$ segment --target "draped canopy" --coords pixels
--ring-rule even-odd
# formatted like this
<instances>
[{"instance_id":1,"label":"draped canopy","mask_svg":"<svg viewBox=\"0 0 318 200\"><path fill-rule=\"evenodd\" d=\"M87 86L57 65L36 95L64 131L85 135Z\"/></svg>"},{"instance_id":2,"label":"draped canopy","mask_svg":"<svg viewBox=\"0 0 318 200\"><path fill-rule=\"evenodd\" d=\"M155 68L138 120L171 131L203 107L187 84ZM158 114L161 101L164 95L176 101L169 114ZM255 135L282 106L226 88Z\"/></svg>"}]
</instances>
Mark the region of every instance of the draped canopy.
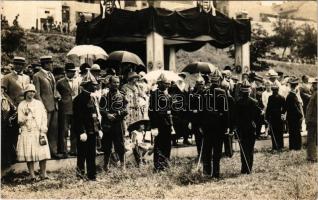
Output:
<instances>
[{"instance_id":1,"label":"draped canopy","mask_svg":"<svg viewBox=\"0 0 318 200\"><path fill-rule=\"evenodd\" d=\"M200 12L198 8L193 8L181 11L172 11L160 8L149 7L145 9L135 11L131 11L115 8L111 14L106 13L103 19L101 15L89 22L79 22L77 25L76 44L93 44L101 46L108 52L116 50L130 50L144 57L146 45L146 38L149 33L156 32L163 36L165 48L173 46L176 50L183 49L187 51L193 51L197 50L207 43L218 48L224 48L234 44L243 44L250 40L251 32L251 27L249 19L239 20L234 20L217 11L215 17L210 13Z\"/></svg>"}]
</instances>

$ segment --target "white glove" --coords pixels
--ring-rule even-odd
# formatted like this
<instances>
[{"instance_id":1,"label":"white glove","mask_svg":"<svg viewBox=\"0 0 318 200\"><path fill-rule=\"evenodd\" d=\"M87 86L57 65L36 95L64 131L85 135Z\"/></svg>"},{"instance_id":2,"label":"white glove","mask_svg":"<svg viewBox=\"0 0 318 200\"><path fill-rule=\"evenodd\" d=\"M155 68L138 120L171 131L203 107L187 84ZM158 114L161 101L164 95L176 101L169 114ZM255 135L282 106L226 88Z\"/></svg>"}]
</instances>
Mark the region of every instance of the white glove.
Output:
<instances>
[{"instance_id":1,"label":"white glove","mask_svg":"<svg viewBox=\"0 0 318 200\"><path fill-rule=\"evenodd\" d=\"M282 120L286 120L286 115L282 114L281 117Z\"/></svg>"},{"instance_id":2,"label":"white glove","mask_svg":"<svg viewBox=\"0 0 318 200\"><path fill-rule=\"evenodd\" d=\"M176 133L174 127L172 125L171 130L171 135L176 135Z\"/></svg>"},{"instance_id":3,"label":"white glove","mask_svg":"<svg viewBox=\"0 0 318 200\"><path fill-rule=\"evenodd\" d=\"M87 140L87 134L86 133L82 133L80 136L80 140L83 142L86 142Z\"/></svg>"},{"instance_id":4,"label":"white glove","mask_svg":"<svg viewBox=\"0 0 318 200\"><path fill-rule=\"evenodd\" d=\"M192 124L193 123L189 122L188 127L191 131L192 129Z\"/></svg>"},{"instance_id":5,"label":"white glove","mask_svg":"<svg viewBox=\"0 0 318 200\"><path fill-rule=\"evenodd\" d=\"M100 139L103 137L103 132L100 130L99 129L98 135Z\"/></svg>"},{"instance_id":6,"label":"white glove","mask_svg":"<svg viewBox=\"0 0 318 200\"><path fill-rule=\"evenodd\" d=\"M157 136L158 134L158 129L157 128L155 129L151 129L151 132L153 136Z\"/></svg>"}]
</instances>

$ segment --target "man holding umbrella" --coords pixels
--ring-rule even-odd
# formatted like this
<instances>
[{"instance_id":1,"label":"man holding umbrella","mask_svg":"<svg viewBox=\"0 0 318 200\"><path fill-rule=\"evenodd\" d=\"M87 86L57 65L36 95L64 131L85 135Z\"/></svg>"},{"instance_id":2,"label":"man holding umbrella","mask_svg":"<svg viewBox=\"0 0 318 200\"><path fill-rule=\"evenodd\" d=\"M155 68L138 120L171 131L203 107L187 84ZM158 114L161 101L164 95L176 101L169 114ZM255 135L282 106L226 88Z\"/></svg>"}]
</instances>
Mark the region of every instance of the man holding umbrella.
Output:
<instances>
[{"instance_id":1,"label":"man holding umbrella","mask_svg":"<svg viewBox=\"0 0 318 200\"><path fill-rule=\"evenodd\" d=\"M164 74L161 74L157 81L158 85L158 89L157 89L151 93L150 98L149 112L148 112L151 123L151 128L158 128L158 134L154 140L154 163L155 171L160 171L164 170L169 167L168 162L170 158L171 148L171 137L172 127L171 102L172 102L171 97L168 93L168 88L170 85L170 81L166 78Z\"/></svg>"}]
</instances>

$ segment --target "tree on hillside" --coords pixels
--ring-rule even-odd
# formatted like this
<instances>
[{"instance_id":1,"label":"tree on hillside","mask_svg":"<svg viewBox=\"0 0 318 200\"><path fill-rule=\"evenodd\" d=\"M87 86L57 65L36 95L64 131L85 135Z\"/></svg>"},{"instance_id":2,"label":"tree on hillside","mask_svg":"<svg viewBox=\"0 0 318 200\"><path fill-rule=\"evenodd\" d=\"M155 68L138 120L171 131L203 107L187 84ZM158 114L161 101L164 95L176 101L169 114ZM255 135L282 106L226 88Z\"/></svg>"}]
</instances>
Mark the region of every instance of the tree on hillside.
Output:
<instances>
[{"instance_id":1,"label":"tree on hillside","mask_svg":"<svg viewBox=\"0 0 318 200\"><path fill-rule=\"evenodd\" d=\"M273 23L275 35L271 37L271 41L273 42L274 47L280 47L284 49L283 52L282 57L284 57L285 52L287 48L288 47L292 48L295 47L296 43L297 35L297 30L294 23L287 20L279 19L277 22Z\"/></svg>"},{"instance_id":2,"label":"tree on hillside","mask_svg":"<svg viewBox=\"0 0 318 200\"><path fill-rule=\"evenodd\" d=\"M307 24L305 24L299 28L299 34L297 40L297 52L300 57L307 58L315 58L317 55L317 30L313 27L312 27Z\"/></svg>"},{"instance_id":3,"label":"tree on hillside","mask_svg":"<svg viewBox=\"0 0 318 200\"><path fill-rule=\"evenodd\" d=\"M12 58L13 56L13 52L18 51L24 51L26 48L26 42L25 33L23 29L19 26L18 25L14 25L12 26L8 26L2 27L1 32L1 46L2 54L6 54L7 57Z\"/></svg>"},{"instance_id":4,"label":"tree on hillside","mask_svg":"<svg viewBox=\"0 0 318 200\"><path fill-rule=\"evenodd\" d=\"M268 32L259 24L255 24L253 29L252 30L251 38L250 53L250 57L251 69L254 70L260 70L262 64L261 63L258 59L263 58L265 58L266 53L270 51L271 43L272 45L271 40L268 35Z\"/></svg>"},{"instance_id":5,"label":"tree on hillside","mask_svg":"<svg viewBox=\"0 0 318 200\"><path fill-rule=\"evenodd\" d=\"M252 29L250 47L250 58L251 70L257 70L255 71L264 70L264 66L263 62L259 61L260 58L265 58L267 52L270 52L270 49L272 44L271 39L268 35L268 32L264 29L262 25L258 24L254 24ZM230 57L234 58L235 56L235 49L232 49L229 51Z\"/></svg>"}]
</instances>

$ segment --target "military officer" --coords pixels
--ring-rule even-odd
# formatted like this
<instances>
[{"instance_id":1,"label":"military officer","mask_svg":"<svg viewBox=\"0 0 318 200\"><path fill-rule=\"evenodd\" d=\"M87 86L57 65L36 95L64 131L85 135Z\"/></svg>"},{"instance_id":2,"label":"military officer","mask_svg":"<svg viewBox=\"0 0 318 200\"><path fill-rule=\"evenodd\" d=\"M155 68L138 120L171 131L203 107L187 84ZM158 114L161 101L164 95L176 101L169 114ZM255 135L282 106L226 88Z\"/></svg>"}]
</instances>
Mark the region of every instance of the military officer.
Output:
<instances>
[{"instance_id":1,"label":"military officer","mask_svg":"<svg viewBox=\"0 0 318 200\"><path fill-rule=\"evenodd\" d=\"M261 115L261 110L256 100L249 96L250 90L250 84L246 79L242 83L240 90L241 91L241 95L240 99L236 103L236 125L238 136L240 146L241 160L242 165L241 169L241 173L245 174L249 174L252 172L254 148L256 136L256 125L260 119Z\"/></svg>"},{"instance_id":2,"label":"military officer","mask_svg":"<svg viewBox=\"0 0 318 200\"><path fill-rule=\"evenodd\" d=\"M125 167L125 156L124 135L125 131L124 126L124 118L127 114L127 101L123 93L119 91L120 81L119 76L112 76L110 79L110 89L107 95L102 96L100 103L100 109L102 117L102 127L104 135L102 139L103 146L105 154L104 155L104 170L108 172L112 146L114 145L115 152L118 154L122 169L126 168Z\"/></svg>"},{"instance_id":3,"label":"military officer","mask_svg":"<svg viewBox=\"0 0 318 200\"><path fill-rule=\"evenodd\" d=\"M98 83L92 74L88 72L85 77L84 76L81 84L82 88L81 93L74 99L73 104L73 111L74 121L77 123L74 127L74 131L77 136L77 176L83 179L85 172L85 164L86 162L87 176L88 179L94 181L96 180L96 160L95 162L96 154L96 140L97 136L101 138L102 136L101 126L98 119L99 113L97 112L97 108L98 104L95 100L91 95L95 90L95 88Z\"/></svg>"},{"instance_id":4,"label":"military officer","mask_svg":"<svg viewBox=\"0 0 318 200\"><path fill-rule=\"evenodd\" d=\"M200 154L201 150L203 133L202 129L202 125L200 117L203 117L199 114L203 111L203 101L205 89L205 82L202 76L200 74L196 81L196 83L192 91L189 92L189 101L188 99L189 104L188 117L189 115L190 126L192 134L194 134L197 149L198 155Z\"/></svg>"},{"instance_id":5,"label":"military officer","mask_svg":"<svg viewBox=\"0 0 318 200\"><path fill-rule=\"evenodd\" d=\"M301 140L301 128L303 116L302 105L300 101L300 98L298 98L297 93L298 79L294 77L293 77L289 79L290 87L290 91L286 99L286 118L288 123L289 137L289 149L292 150L300 150L301 148L302 141Z\"/></svg>"},{"instance_id":6,"label":"military officer","mask_svg":"<svg viewBox=\"0 0 318 200\"><path fill-rule=\"evenodd\" d=\"M148 114L151 122L151 129L158 129L158 134L154 140L154 165L155 171L161 171L169 167L168 163L170 158L171 148L171 135L172 127L171 104L172 101L167 89L170 85L170 81L166 78L164 74L161 74L157 81L158 85L158 89L157 89L151 93L149 101L150 101Z\"/></svg>"},{"instance_id":7,"label":"military officer","mask_svg":"<svg viewBox=\"0 0 318 200\"><path fill-rule=\"evenodd\" d=\"M267 106L266 111L266 119L269 123L269 134L271 135L272 145L272 149L275 150L280 150L284 147L283 136L283 122L285 111L285 98L278 93L279 89L279 87L277 84L273 83L271 87L273 94L269 97Z\"/></svg>"},{"instance_id":8,"label":"military officer","mask_svg":"<svg viewBox=\"0 0 318 200\"><path fill-rule=\"evenodd\" d=\"M226 92L220 86L222 75L220 71L216 70L210 77L211 82L211 86L206 90L204 98L204 104L201 120L202 120L203 134L202 160L203 162L203 171L204 175L211 176L211 161L213 162L212 173L212 177L216 178L220 178L220 161L222 153L222 146L224 135L226 131L229 127L228 120L228 102Z\"/></svg>"}]
</instances>

